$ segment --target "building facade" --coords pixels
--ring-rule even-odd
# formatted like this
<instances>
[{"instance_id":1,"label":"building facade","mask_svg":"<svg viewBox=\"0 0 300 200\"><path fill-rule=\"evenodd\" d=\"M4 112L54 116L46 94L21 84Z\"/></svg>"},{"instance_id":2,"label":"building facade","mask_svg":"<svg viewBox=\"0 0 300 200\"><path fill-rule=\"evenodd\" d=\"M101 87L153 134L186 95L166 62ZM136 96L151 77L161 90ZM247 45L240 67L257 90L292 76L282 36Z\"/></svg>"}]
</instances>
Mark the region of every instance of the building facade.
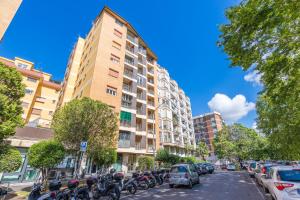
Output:
<instances>
[{"instance_id":1,"label":"building facade","mask_svg":"<svg viewBox=\"0 0 300 200\"><path fill-rule=\"evenodd\" d=\"M1 0L0 3L0 41L1 41L7 29L13 18L19 7L22 2L22 0Z\"/></svg>"},{"instance_id":2,"label":"building facade","mask_svg":"<svg viewBox=\"0 0 300 200\"><path fill-rule=\"evenodd\" d=\"M157 57L145 43L136 31L128 22L108 8L106 6L95 20L86 38L80 38L74 48L69 60L63 83L58 106L62 105L71 99L85 97L89 97L107 104L120 116L119 126L118 155L118 161L115 167L124 171L130 171L135 169L138 156L146 154L153 155L159 146L158 125L158 115L155 107L158 105L157 90L157 67L156 63Z\"/></svg>"},{"instance_id":3,"label":"building facade","mask_svg":"<svg viewBox=\"0 0 300 200\"><path fill-rule=\"evenodd\" d=\"M174 154L185 156L188 152L189 147L194 149L196 144L195 139L190 100L189 97L187 97L182 89L178 87L176 81L171 79L167 70L159 66L158 71L158 89L159 107L160 141L160 145L165 149Z\"/></svg>"},{"instance_id":4,"label":"building facade","mask_svg":"<svg viewBox=\"0 0 300 200\"><path fill-rule=\"evenodd\" d=\"M208 113L201 115L193 117L194 127L195 132L196 142L203 141L205 142L209 150L209 155L208 159L210 160L214 160L216 159L213 146L213 141L214 139L217 135L220 130L222 130L223 126L224 126L224 122L220 113L216 112L211 112L213 113Z\"/></svg>"},{"instance_id":5,"label":"building facade","mask_svg":"<svg viewBox=\"0 0 300 200\"><path fill-rule=\"evenodd\" d=\"M58 100L59 92L61 88L60 83L53 81L50 74L34 69L34 63L17 57L13 60L1 57L0 58L0 62L4 64L9 67L14 67L21 73L23 80L23 84L26 86L25 91L25 96L21 99L22 103L23 111L22 117L24 121L27 126L49 128L51 124L52 118L56 108Z\"/></svg>"}]
</instances>

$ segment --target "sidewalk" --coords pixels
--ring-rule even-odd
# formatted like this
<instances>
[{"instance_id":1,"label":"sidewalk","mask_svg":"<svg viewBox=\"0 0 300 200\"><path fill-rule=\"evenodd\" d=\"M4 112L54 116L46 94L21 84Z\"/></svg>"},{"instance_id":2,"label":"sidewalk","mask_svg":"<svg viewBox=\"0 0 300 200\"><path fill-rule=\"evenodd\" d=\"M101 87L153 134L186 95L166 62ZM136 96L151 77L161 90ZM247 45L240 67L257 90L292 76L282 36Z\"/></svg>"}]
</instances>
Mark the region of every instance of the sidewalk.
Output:
<instances>
[{"instance_id":1,"label":"sidewalk","mask_svg":"<svg viewBox=\"0 0 300 200\"><path fill-rule=\"evenodd\" d=\"M13 183L9 184L8 190L8 194L5 199L8 200L6 199L18 200L22 200L26 199L28 195L31 190L33 183L34 182L27 182L25 183ZM6 189L8 185L7 183L2 183L0 186Z\"/></svg>"}]
</instances>

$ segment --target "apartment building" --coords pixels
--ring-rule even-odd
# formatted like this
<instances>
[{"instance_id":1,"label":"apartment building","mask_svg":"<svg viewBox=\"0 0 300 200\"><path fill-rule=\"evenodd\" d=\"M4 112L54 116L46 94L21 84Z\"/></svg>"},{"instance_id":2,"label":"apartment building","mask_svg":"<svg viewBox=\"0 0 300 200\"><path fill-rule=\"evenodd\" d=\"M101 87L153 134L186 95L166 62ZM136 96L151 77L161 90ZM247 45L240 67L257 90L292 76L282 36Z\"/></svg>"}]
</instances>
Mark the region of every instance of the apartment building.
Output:
<instances>
[{"instance_id":1,"label":"apartment building","mask_svg":"<svg viewBox=\"0 0 300 200\"><path fill-rule=\"evenodd\" d=\"M208 159L214 160L215 158L214 150L213 145L213 141L216 136L220 130L221 130L224 125L224 121L222 118L221 114L217 112L211 112L213 113L208 113L201 115L193 117L194 127L196 140L197 144L200 141L204 141L207 145L209 149L209 157Z\"/></svg>"},{"instance_id":2,"label":"apartment building","mask_svg":"<svg viewBox=\"0 0 300 200\"><path fill-rule=\"evenodd\" d=\"M59 100L59 107L74 98L88 97L106 103L118 114L120 119L119 124L118 155L118 160L115 167L121 170L126 171L134 170L136 166L138 155L153 155L160 144L158 134L158 115L155 107L158 105L157 90L157 57L151 50L132 26L124 19L105 6L95 20L86 38L80 38L74 48L69 59Z\"/></svg>"},{"instance_id":3,"label":"apartment building","mask_svg":"<svg viewBox=\"0 0 300 200\"><path fill-rule=\"evenodd\" d=\"M0 41L1 41L7 29L13 18L19 7L22 2L22 0L1 0L0 3Z\"/></svg>"},{"instance_id":4,"label":"apartment building","mask_svg":"<svg viewBox=\"0 0 300 200\"><path fill-rule=\"evenodd\" d=\"M22 103L23 111L22 117L24 121L27 126L49 128L51 124L52 116L56 108L57 103L60 89L61 89L60 83L53 81L50 74L34 69L34 63L17 57L13 60L2 57L0 57L0 62L4 64L9 67L14 67L21 73L23 78L23 82L26 86L25 91L25 95L22 99Z\"/></svg>"},{"instance_id":5,"label":"apartment building","mask_svg":"<svg viewBox=\"0 0 300 200\"><path fill-rule=\"evenodd\" d=\"M190 99L186 96L184 92L178 85L175 80L171 79L167 70L159 66L158 71L158 88L159 108L160 142L161 147L165 148L170 152L181 156L185 156L187 147L195 148L195 137L192 116Z\"/></svg>"}]
</instances>

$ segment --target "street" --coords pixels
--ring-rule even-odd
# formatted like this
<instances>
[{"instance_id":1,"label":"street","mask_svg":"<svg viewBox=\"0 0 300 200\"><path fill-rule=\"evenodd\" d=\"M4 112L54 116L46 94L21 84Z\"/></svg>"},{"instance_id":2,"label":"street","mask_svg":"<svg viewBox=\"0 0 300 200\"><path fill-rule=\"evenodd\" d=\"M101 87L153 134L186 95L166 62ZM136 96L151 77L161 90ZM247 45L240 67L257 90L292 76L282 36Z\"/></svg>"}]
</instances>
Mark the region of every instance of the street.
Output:
<instances>
[{"instance_id":1,"label":"street","mask_svg":"<svg viewBox=\"0 0 300 200\"><path fill-rule=\"evenodd\" d=\"M170 200L192 199L205 200L261 200L266 199L263 194L257 186L250 178L245 172L216 172L215 174L202 176L200 178L200 185L195 185L192 190L184 187L176 187L170 190L169 185L165 184L159 188L151 189L147 191L140 191L135 195L124 196L120 199L125 200L137 200L141 199L146 200L153 200L157 199Z\"/></svg>"}]
</instances>

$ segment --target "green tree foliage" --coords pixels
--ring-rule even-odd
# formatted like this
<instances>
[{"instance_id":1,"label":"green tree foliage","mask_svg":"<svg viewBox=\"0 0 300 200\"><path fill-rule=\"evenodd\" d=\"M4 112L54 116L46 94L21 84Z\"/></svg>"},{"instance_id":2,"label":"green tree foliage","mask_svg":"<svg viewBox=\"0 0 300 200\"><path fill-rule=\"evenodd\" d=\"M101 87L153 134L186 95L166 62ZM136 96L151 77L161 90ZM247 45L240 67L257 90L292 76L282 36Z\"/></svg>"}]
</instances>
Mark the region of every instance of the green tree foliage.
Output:
<instances>
[{"instance_id":1,"label":"green tree foliage","mask_svg":"<svg viewBox=\"0 0 300 200\"><path fill-rule=\"evenodd\" d=\"M104 148L98 151L93 152L91 155L93 159L93 160L96 164L100 166L104 166L105 168L110 166L116 162L117 160L117 153L116 149L112 148Z\"/></svg>"},{"instance_id":2,"label":"green tree foliage","mask_svg":"<svg viewBox=\"0 0 300 200\"><path fill-rule=\"evenodd\" d=\"M20 73L14 68L6 66L0 62L0 155L3 148L4 150L4 140L10 136L14 135L16 127L22 126L23 122L21 116L22 112L21 99L24 95L24 86L22 83L22 77Z\"/></svg>"},{"instance_id":3,"label":"green tree foliage","mask_svg":"<svg viewBox=\"0 0 300 200\"><path fill-rule=\"evenodd\" d=\"M209 155L209 151L207 146L205 142L203 141L199 141L199 142L196 148L196 155L200 157L204 160L205 160L205 158Z\"/></svg>"},{"instance_id":4,"label":"green tree foliage","mask_svg":"<svg viewBox=\"0 0 300 200\"><path fill-rule=\"evenodd\" d=\"M181 161L181 157L180 156L169 153L167 150L163 149L159 149L157 152L155 159L156 160L162 163L163 163L164 168L165 167L170 167L172 165L179 163Z\"/></svg>"},{"instance_id":5,"label":"green tree foliage","mask_svg":"<svg viewBox=\"0 0 300 200\"><path fill-rule=\"evenodd\" d=\"M8 173L13 172L17 170L21 167L22 161L21 153L16 149L11 147L5 147L5 150L3 150L3 154L0 155L0 172L6 172Z\"/></svg>"},{"instance_id":6,"label":"green tree foliage","mask_svg":"<svg viewBox=\"0 0 300 200\"><path fill-rule=\"evenodd\" d=\"M263 86L263 90L260 92L257 103L258 120L257 121L259 129L270 138L270 143L276 144L273 147L282 154L276 156L285 159L300 159L300 98L300 37L299 39L300 28L299 24L300 18L300 1L294 0L244 0L239 5L229 8L226 12L226 16L230 23L220 26L221 34L219 43L228 55L232 66L240 66L245 70L255 70L260 73Z\"/></svg>"},{"instance_id":7,"label":"green tree foliage","mask_svg":"<svg viewBox=\"0 0 300 200\"><path fill-rule=\"evenodd\" d=\"M184 157L183 160L183 162L188 163L193 163L193 164L198 162L196 158L193 156L187 156L189 157Z\"/></svg>"},{"instance_id":8,"label":"green tree foliage","mask_svg":"<svg viewBox=\"0 0 300 200\"><path fill-rule=\"evenodd\" d=\"M260 136L252 129L243 126L239 124L235 124L231 126L226 126L219 132L217 136L214 140L214 145L215 151L218 157L222 159L227 159L233 161L250 160L248 159L263 160L269 157L266 151L266 148L268 144L266 138Z\"/></svg>"},{"instance_id":9,"label":"green tree foliage","mask_svg":"<svg viewBox=\"0 0 300 200\"><path fill-rule=\"evenodd\" d=\"M80 141L88 141L87 152L89 156L94 156L97 162L106 164L115 159L115 153L112 147L116 146L117 130L118 130L117 123L118 119L115 113L108 105L101 102L85 97L81 99L74 99L61 108L56 111L53 117L52 127L54 131L56 139L62 142L66 149L75 153L78 153L80 149ZM109 161L98 153L101 152L105 155L108 153L113 153L112 157L108 159Z\"/></svg>"},{"instance_id":10,"label":"green tree foliage","mask_svg":"<svg viewBox=\"0 0 300 200\"><path fill-rule=\"evenodd\" d=\"M28 159L30 166L34 167L35 168L41 169L43 178L44 181L47 174L48 169L53 167L58 164L62 161L65 155L65 150L62 144L59 142L55 140L45 140L47 141L42 141L32 145L29 149L28 154Z\"/></svg>"},{"instance_id":11,"label":"green tree foliage","mask_svg":"<svg viewBox=\"0 0 300 200\"><path fill-rule=\"evenodd\" d=\"M142 156L138 157L138 168L143 171L146 170L148 170L153 169L154 165L154 158L149 156Z\"/></svg>"}]
</instances>

